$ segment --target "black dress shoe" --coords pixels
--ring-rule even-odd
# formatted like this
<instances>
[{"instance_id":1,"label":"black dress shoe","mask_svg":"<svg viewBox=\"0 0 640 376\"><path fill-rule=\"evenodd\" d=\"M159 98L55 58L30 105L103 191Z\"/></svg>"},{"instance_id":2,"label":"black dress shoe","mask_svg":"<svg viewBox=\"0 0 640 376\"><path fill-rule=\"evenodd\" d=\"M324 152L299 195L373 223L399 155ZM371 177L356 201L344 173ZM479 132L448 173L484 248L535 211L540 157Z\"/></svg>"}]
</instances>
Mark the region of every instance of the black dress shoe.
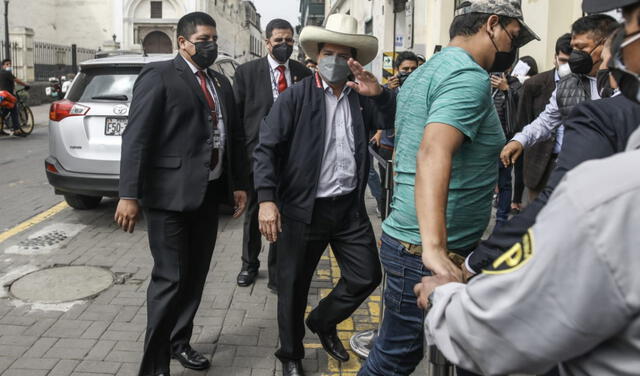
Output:
<instances>
[{"instance_id":1,"label":"black dress shoe","mask_svg":"<svg viewBox=\"0 0 640 376\"><path fill-rule=\"evenodd\" d=\"M173 354L172 357L180 362L183 367L195 370L204 370L209 368L210 364L209 360L205 358L202 354L195 350L190 347L186 347L182 352Z\"/></svg>"},{"instance_id":2,"label":"black dress shoe","mask_svg":"<svg viewBox=\"0 0 640 376\"><path fill-rule=\"evenodd\" d=\"M349 360L349 355L344 347L337 334L337 330L335 328L330 332L322 332L315 329L307 317L306 323L307 327L314 333L317 334L325 351L331 356L335 359L339 361L345 362Z\"/></svg>"},{"instance_id":3,"label":"black dress shoe","mask_svg":"<svg viewBox=\"0 0 640 376\"><path fill-rule=\"evenodd\" d=\"M237 278L237 282L238 286L245 287L247 287L253 284L258 274L258 271L242 271L238 274Z\"/></svg>"},{"instance_id":4,"label":"black dress shoe","mask_svg":"<svg viewBox=\"0 0 640 376\"><path fill-rule=\"evenodd\" d=\"M305 376L304 371L300 360L297 360L293 361L282 361L283 376Z\"/></svg>"},{"instance_id":5,"label":"black dress shoe","mask_svg":"<svg viewBox=\"0 0 640 376\"><path fill-rule=\"evenodd\" d=\"M272 284L268 284L267 287L270 291L272 293L276 295L278 294L277 286Z\"/></svg>"}]
</instances>

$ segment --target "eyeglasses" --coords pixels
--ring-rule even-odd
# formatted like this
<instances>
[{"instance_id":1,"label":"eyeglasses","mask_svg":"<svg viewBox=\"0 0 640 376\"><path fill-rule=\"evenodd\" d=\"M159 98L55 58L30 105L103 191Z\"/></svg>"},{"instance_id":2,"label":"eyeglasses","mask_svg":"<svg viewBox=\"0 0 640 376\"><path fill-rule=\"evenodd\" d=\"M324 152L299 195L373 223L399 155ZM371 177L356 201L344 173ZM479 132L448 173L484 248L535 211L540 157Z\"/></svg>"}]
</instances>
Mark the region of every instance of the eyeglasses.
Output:
<instances>
[{"instance_id":1,"label":"eyeglasses","mask_svg":"<svg viewBox=\"0 0 640 376\"><path fill-rule=\"evenodd\" d=\"M501 22L499 22L499 24L503 29L509 38L511 43L511 49L517 49L521 47L520 43L517 41L518 37L514 37L507 29L505 25Z\"/></svg>"}]
</instances>

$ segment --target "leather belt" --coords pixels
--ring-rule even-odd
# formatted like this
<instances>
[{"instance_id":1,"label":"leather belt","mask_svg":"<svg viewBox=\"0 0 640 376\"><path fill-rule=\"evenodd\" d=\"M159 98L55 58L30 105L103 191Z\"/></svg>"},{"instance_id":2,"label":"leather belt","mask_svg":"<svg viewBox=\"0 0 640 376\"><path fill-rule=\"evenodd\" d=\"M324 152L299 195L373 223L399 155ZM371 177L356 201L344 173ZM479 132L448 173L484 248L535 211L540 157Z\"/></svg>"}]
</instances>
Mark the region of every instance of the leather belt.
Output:
<instances>
[{"instance_id":1,"label":"leather belt","mask_svg":"<svg viewBox=\"0 0 640 376\"><path fill-rule=\"evenodd\" d=\"M394 147L382 144L380 144L379 147L380 148L385 150L392 151L394 150Z\"/></svg>"},{"instance_id":2,"label":"leather belt","mask_svg":"<svg viewBox=\"0 0 640 376\"><path fill-rule=\"evenodd\" d=\"M412 255L417 256L421 256L423 251L422 245L417 245L406 242L401 241L397 240L404 248L406 252ZM454 252L448 252L448 256L451 261L459 267L461 267L465 264L466 258Z\"/></svg>"},{"instance_id":3,"label":"leather belt","mask_svg":"<svg viewBox=\"0 0 640 376\"><path fill-rule=\"evenodd\" d=\"M422 254L422 245L416 245L406 242L402 241L398 241L405 249L405 251L412 255L421 256Z\"/></svg>"}]
</instances>

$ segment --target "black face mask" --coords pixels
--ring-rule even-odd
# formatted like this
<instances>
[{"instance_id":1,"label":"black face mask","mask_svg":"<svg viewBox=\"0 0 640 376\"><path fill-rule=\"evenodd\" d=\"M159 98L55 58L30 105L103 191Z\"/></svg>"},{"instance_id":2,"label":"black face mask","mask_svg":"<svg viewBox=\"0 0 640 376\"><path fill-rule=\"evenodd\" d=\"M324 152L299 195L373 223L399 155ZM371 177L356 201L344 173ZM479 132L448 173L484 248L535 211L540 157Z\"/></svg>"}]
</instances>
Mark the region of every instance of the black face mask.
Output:
<instances>
[{"instance_id":1,"label":"black face mask","mask_svg":"<svg viewBox=\"0 0 640 376\"><path fill-rule=\"evenodd\" d=\"M630 100L640 104L640 75L629 70L622 61L622 50L628 45L637 41L639 32L628 35L622 33L613 41L612 48L614 55L610 61L608 66L613 77L616 82L621 93Z\"/></svg>"},{"instance_id":2,"label":"black face mask","mask_svg":"<svg viewBox=\"0 0 640 376\"><path fill-rule=\"evenodd\" d=\"M190 57L201 69L205 69L214 63L217 58L218 54L218 47L217 43L212 41L202 42L194 42L188 41L195 46L196 53Z\"/></svg>"},{"instance_id":3,"label":"black face mask","mask_svg":"<svg viewBox=\"0 0 640 376\"><path fill-rule=\"evenodd\" d=\"M493 44L496 50L494 61L488 72L503 72L512 66L516 59L517 53L517 49L513 47L514 40L504 26L500 25L507 34L511 40L512 48L510 52L504 52L500 51L496 44L491 36L490 37Z\"/></svg>"},{"instance_id":4,"label":"black face mask","mask_svg":"<svg viewBox=\"0 0 640 376\"><path fill-rule=\"evenodd\" d=\"M400 85L401 87L409 76L410 76L411 72L400 72L398 73L398 77Z\"/></svg>"},{"instance_id":5,"label":"black face mask","mask_svg":"<svg viewBox=\"0 0 640 376\"><path fill-rule=\"evenodd\" d=\"M593 68L594 64L593 60L591 55L595 49L603 42L600 42L588 53L580 50L574 49L570 55L569 64L570 68L573 73L586 75L590 73Z\"/></svg>"},{"instance_id":6,"label":"black face mask","mask_svg":"<svg viewBox=\"0 0 640 376\"><path fill-rule=\"evenodd\" d=\"M614 91L611 87L609 77L609 69L602 69L597 72L597 89L599 94L601 98L608 98L612 96Z\"/></svg>"},{"instance_id":7,"label":"black face mask","mask_svg":"<svg viewBox=\"0 0 640 376\"><path fill-rule=\"evenodd\" d=\"M275 59L280 63L284 63L289 60L289 59L293 52L293 47L286 43L282 43L272 47L272 54Z\"/></svg>"}]
</instances>

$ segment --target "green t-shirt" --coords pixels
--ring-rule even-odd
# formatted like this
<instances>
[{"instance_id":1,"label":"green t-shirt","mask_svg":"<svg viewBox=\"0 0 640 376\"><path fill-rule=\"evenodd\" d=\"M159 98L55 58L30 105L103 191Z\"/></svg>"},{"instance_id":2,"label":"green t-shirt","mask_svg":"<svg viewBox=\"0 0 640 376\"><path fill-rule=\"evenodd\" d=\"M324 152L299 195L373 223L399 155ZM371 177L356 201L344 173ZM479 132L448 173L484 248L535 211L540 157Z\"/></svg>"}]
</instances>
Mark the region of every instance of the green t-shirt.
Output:
<instances>
[{"instance_id":1,"label":"green t-shirt","mask_svg":"<svg viewBox=\"0 0 640 376\"><path fill-rule=\"evenodd\" d=\"M474 61L466 51L457 47L447 47L414 72L404 84L398 96L395 126L396 136L394 171L394 192L391 215L382 223L384 232L397 239L414 244L421 244L420 234L416 211L414 194L415 190L416 158L425 128L429 123L443 123L454 127L465 135L465 141L453 158L446 216L449 249L458 250L469 248L479 241L490 220L492 197L497 178L499 154L506 141L491 96L489 74Z\"/></svg>"}]
</instances>

